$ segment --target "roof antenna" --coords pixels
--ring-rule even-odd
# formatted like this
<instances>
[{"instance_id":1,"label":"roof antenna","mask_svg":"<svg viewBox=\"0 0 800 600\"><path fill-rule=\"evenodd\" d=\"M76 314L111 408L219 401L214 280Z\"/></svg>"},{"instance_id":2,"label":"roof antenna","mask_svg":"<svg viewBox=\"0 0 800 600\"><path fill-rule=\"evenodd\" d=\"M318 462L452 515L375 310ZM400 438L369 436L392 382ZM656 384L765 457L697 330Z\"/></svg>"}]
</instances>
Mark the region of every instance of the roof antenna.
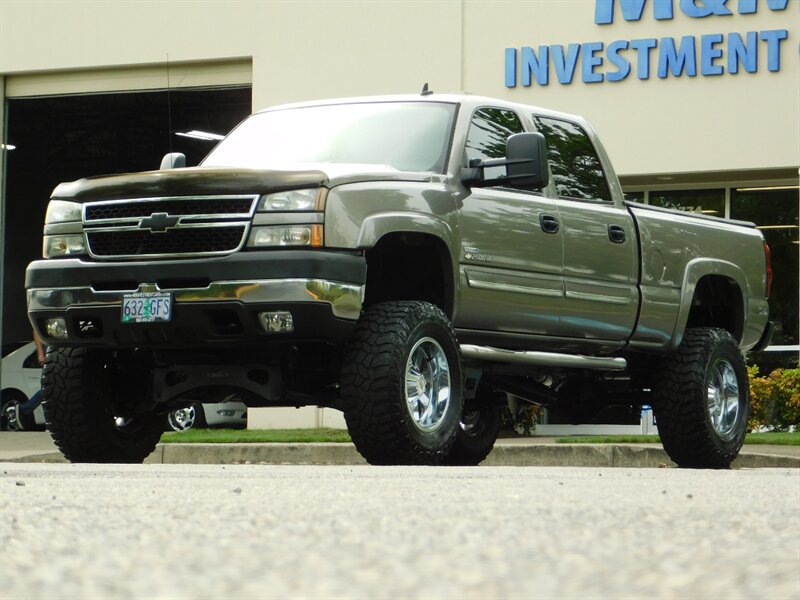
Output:
<instances>
[{"instance_id":1,"label":"roof antenna","mask_svg":"<svg viewBox=\"0 0 800 600\"><path fill-rule=\"evenodd\" d=\"M170 73L170 66L169 55L167 52L166 57L166 66L167 88L168 112L168 140L169 152L173 153L172 130L172 115L171 96Z\"/></svg>"},{"instance_id":2,"label":"roof antenna","mask_svg":"<svg viewBox=\"0 0 800 600\"><path fill-rule=\"evenodd\" d=\"M429 89L428 83L426 81L423 86L421 93L421 96L426 96L430 95L434 93L433 91Z\"/></svg>"}]
</instances>

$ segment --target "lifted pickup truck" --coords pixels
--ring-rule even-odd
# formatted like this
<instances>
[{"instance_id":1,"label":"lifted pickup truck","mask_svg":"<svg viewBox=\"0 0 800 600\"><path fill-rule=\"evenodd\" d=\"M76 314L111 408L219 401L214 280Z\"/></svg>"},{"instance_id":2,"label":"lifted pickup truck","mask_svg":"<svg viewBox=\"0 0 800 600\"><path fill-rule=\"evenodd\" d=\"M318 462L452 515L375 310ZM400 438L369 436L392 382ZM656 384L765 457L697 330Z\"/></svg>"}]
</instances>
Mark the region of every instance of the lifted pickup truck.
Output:
<instances>
[{"instance_id":1,"label":"lifted pickup truck","mask_svg":"<svg viewBox=\"0 0 800 600\"><path fill-rule=\"evenodd\" d=\"M36 331L50 346L43 375L43 396L49 431L70 461L143 461L161 436L164 413L188 403L235 392L248 406L328 406L343 410L354 444L374 464L477 464L489 453L497 437L501 407L509 397L543 405L580 423L610 404L653 405L665 450L680 466L726 468L737 455L746 431L749 392L742 352L768 343L769 248L754 225L626 202L612 166L590 124L578 117L490 98L422 93L418 96L347 99L276 107L251 115L215 148L199 167L183 168L181 155L167 155L159 171L84 179L59 185L51 197L44 229L44 259L30 264L26 274L29 316Z\"/></svg>"}]
</instances>

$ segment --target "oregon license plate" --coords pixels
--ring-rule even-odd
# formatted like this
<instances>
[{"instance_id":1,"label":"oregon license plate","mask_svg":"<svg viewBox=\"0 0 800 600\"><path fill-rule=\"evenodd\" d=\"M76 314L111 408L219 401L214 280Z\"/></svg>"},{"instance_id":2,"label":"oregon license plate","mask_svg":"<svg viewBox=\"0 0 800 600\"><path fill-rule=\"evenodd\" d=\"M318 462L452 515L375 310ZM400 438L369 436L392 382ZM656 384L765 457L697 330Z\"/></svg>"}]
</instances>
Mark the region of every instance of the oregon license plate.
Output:
<instances>
[{"instance_id":1,"label":"oregon license plate","mask_svg":"<svg viewBox=\"0 0 800 600\"><path fill-rule=\"evenodd\" d=\"M172 294L168 292L138 292L138 293L123 294L121 319L123 323L142 323L167 322L171 321L172 305Z\"/></svg>"}]
</instances>

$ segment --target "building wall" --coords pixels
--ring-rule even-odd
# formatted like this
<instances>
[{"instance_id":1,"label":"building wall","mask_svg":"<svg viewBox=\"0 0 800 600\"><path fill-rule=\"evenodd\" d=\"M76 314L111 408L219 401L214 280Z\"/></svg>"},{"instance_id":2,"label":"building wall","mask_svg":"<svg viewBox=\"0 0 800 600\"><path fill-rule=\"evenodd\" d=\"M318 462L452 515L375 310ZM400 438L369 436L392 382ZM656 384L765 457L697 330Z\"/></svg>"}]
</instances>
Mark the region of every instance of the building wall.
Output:
<instances>
[{"instance_id":1,"label":"building wall","mask_svg":"<svg viewBox=\"0 0 800 600\"><path fill-rule=\"evenodd\" d=\"M288 1L146 2L108 1L0 1L0 74L6 74L8 90L25 74L37 73L45 94L48 80L64 70L119 69L126 66L209 61L252 59L253 109L284 102L329 97L417 91L427 80L435 91L463 91L507 98L581 114L594 121L620 174L627 175L789 168L800 166L800 58L797 51L800 31L800 1L789 0L784 10L770 10L773 0L733 0L709 3L734 14L693 19L682 10L704 5L701 1L673 0L674 18L657 21L653 16L654 0L646 0L640 21L623 20L618 0L613 24L595 25L595 9L605 0L458 1ZM723 75L657 78L658 50L652 51L649 80L640 80L633 73L620 82L582 83L580 58L572 84L560 85L551 64L549 85L506 87L505 49L533 48L540 56L540 47L626 40L695 37L700 72L700 35L723 34L722 56L714 62L725 67ZM757 72L727 73L728 34L785 30L788 37L780 43L780 71L768 71L768 43L760 40ZM605 62L593 71L604 75L612 70L604 50L597 53ZM738 14L754 3L758 10L753 14ZM636 64L633 50L624 54Z\"/></svg>"}]
</instances>

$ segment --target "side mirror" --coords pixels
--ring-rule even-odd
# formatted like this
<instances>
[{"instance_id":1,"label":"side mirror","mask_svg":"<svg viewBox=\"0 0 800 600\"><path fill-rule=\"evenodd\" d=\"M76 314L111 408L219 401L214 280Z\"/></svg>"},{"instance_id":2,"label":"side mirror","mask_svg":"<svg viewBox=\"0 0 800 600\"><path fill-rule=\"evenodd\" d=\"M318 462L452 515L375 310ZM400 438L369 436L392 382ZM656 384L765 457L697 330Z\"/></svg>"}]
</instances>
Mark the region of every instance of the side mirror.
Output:
<instances>
[{"instance_id":1,"label":"side mirror","mask_svg":"<svg viewBox=\"0 0 800 600\"><path fill-rule=\"evenodd\" d=\"M547 159L547 149L545 139L541 133L526 132L511 135L507 138L506 149L506 158L485 160L473 159L470 163L468 168L462 169L462 180L466 186L485 187L499 185L526 187L534 189L540 189L546 187L549 182L549 175ZM484 179L484 168L497 166L506 166L506 175L496 178Z\"/></svg>"},{"instance_id":2,"label":"side mirror","mask_svg":"<svg viewBox=\"0 0 800 600\"><path fill-rule=\"evenodd\" d=\"M186 167L186 158L184 154L176 152L166 154L163 158L160 165L160 170L167 170L175 168L182 168Z\"/></svg>"}]
</instances>

